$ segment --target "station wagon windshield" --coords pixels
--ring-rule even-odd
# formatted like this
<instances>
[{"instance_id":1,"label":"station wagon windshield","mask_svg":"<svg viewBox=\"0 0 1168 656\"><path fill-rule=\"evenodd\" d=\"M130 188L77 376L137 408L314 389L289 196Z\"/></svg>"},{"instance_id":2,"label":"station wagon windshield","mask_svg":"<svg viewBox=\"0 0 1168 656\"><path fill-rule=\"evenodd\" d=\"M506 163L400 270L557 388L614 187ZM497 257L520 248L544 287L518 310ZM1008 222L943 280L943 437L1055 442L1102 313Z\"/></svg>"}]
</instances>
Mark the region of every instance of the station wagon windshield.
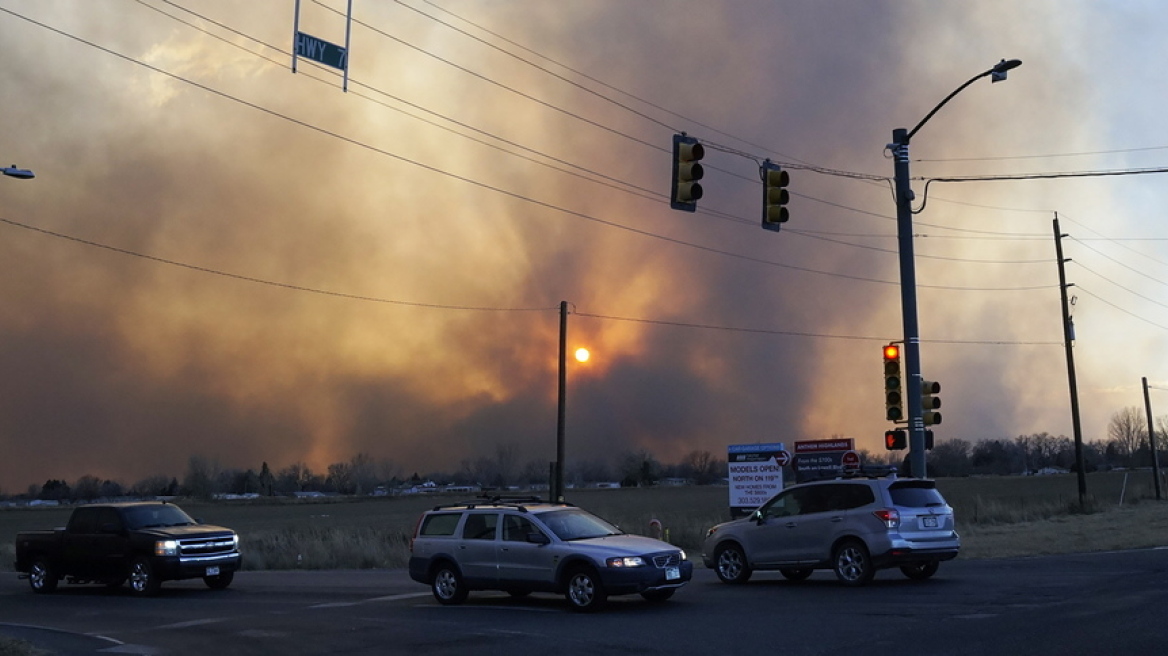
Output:
<instances>
[{"instance_id":1,"label":"station wagon windshield","mask_svg":"<svg viewBox=\"0 0 1168 656\"><path fill-rule=\"evenodd\" d=\"M579 509L567 509L543 513L538 518L561 540L567 541L603 537L623 534L619 529L601 518Z\"/></svg>"}]
</instances>

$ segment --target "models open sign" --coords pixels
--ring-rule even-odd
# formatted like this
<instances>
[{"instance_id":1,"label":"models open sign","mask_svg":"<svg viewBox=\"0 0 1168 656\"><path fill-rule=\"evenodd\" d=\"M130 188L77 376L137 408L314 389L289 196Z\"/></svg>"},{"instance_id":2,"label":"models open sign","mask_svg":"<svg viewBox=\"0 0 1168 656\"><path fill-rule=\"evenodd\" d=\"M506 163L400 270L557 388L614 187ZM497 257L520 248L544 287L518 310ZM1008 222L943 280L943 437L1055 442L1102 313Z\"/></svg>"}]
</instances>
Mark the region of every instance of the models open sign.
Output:
<instances>
[{"instance_id":1,"label":"models open sign","mask_svg":"<svg viewBox=\"0 0 1168 656\"><path fill-rule=\"evenodd\" d=\"M757 444L729 445L728 450L729 503L732 516L745 515L764 503L783 489L783 467L790 462L791 457L782 443L755 443Z\"/></svg>"}]
</instances>

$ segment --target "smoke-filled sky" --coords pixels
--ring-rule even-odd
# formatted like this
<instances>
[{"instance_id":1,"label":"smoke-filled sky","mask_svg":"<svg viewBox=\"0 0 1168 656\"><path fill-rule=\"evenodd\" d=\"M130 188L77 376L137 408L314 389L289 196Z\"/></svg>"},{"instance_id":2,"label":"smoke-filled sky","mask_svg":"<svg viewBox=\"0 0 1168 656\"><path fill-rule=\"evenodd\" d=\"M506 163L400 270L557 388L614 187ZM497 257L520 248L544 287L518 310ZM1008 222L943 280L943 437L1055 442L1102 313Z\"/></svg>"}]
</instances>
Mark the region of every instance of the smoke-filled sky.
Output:
<instances>
[{"instance_id":1,"label":"smoke-filled sky","mask_svg":"<svg viewBox=\"0 0 1168 656\"><path fill-rule=\"evenodd\" d=\"M1137 170L1168 165L1165 54L1168 8L1159 2L873 0L868 2L759 0L354 0L348 93L336 71L303 60L291 73L293 0L0 0L0 162L34 170L36 179L0 178L0 485L9 494L50 478L180 476L192 454L238 469L306 463L317 471L362 452L407 471L453 470L464 460L516 445L525 461L555 459L559 303L569 302L568 347L587 346L593 358L568 368L567 460L604 459L642 448L668 463L697 448L720 454L732 443L849 437L876 451L884 430L880 346L903 337L891 161L884 149L895 127L911 128L951 91L1005 57L1024 61L1001 85L980 79L938 112L912 140L912 176L920 178ZM915 246L923 372L944 385L940 439L1008 439L1030 433L1072 434L1052 219L1061 222L1077 338L1075 353L1085 439L1103 439L1112 413L1143 402L1140 377L1168 388L1168 236L1165 174L952 183L916 181ZM693 214L669 209L671 135L682 130L707 145L705 195ZM758 166L765 157L789 167L792 217L779 234L761 229ZM344 0L302 1L300 30L339 44L345 42ZM1168 394L1153 390L1152 407L1168 408Z\"/></svg>"}]
</instances>

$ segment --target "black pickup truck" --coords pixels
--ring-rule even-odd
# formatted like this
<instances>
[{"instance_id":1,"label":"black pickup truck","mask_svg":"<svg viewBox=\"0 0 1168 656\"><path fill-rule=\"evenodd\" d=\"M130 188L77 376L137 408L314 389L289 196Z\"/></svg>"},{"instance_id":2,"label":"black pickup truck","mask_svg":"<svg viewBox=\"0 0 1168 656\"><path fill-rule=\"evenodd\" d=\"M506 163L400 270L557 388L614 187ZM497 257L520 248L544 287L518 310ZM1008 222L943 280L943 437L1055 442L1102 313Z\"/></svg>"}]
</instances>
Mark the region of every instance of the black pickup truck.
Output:
<instances>
[{"instance_id":1,"label":"black pickup truck","mask_svg":"<svg viewBox=\"0 0 1168 656\"><path fill-rule=\"evenodd\" d=\"M14 567L37 593L53 592L62 578L69 583L101 583L111 587L119 587L128 580L133 594L148 596L157 594L162 581L201 578L213 590L229 586L241 561L238 536L232 529L198 523L175 505L164 502L134 502L84 505L74 510L66 527L52 530L20 532L16 538Z\"/></svg>"}]
</instances>

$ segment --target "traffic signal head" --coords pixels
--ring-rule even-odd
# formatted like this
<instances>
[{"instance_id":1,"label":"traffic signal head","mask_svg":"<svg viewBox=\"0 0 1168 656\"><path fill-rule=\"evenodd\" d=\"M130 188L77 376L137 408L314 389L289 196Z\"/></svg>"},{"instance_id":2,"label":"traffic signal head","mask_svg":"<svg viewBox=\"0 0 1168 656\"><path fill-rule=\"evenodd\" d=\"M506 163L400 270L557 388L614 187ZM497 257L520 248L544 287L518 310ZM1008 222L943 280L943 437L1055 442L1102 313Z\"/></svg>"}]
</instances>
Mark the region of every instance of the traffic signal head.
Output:
<instances>
[{"instance_id":1,"label":"traffic signal head","mask_svg":"<svg viewBox=\"0 0 1168 656\"><path fill-rule=\"evenodd\" d=\"M922 417L925 425L938 425L942 423L942 417L940 412L936 412L941 406L941 399L935 395L940 392L941 388L939 383L932 381L922 381L921 387Z\"/></svg>"},{"instance_id":2,"label":"traffic signal head","mask_svg":"<svg viewBox=\"0 0 1168 656\"><path fill-rule=\"evenodd\" d=\"M886 402L886 419L895 422L904 420L904 415L902 385L900 361L900 347L896 344L889 344L883 347L884 371L884 391Z\"/></svg>"},{"instance_id":3,"label":"traffic signal head","mask_svg":"<svg viewBox=\"0 0 1168 656\"><path fill-rule=\"evenodd\" d=\"M760 171L763 184L763 195L762 228L779 232L782 223L788 222L789 215L786 205L789 199L789 193L786 188L789 183L789 173L766 159Z\"/></svg>"},{"instance_id":4,"label":"traffic signal head","mask_svg":"<svg viewBox=\"0 0 1168 656\"><path fill-rule=\"evenodd\" d=\"M924 430L924 446L926 450L932 450L934 446L934 434L932 430Z\"/></svg>"},{"instance_id":5,"label":"traffic signal head","mask_svg":"<svg viewBox=\"0 0 1168 656\"><path fill-rule=\"evenodd\" d=\"M907 432L901 429L885 431L885 446L886 450L904 450L907 446Z\"/></svg>"},{"instance_id":6,"label":"traffic signal head","mask_svg":"<svg viewBox=\"0 0 1168 656\"><path fill-rule=\"evenodd\" d=\"M704 147L694 138L685 136L684 133L673 135L673 164L672 175L671 208L691 212L696 211L696 203L702 196L702 187L698 182L704 175L704 169L699 162L704 156Z\"/></svg>"}]
</instances>

